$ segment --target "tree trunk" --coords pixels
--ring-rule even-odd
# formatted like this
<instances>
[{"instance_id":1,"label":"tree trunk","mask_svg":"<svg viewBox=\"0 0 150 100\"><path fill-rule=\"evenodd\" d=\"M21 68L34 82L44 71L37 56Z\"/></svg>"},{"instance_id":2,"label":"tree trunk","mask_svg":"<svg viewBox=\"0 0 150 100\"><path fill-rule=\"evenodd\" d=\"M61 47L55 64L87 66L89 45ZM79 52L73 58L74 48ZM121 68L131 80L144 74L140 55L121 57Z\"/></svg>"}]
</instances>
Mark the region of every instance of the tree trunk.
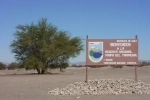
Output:
<instances>
[{"instance_id":1,"label":"tree trunk","mask_svg":"<svg viewBox=\"0 0 150 100\"><path fill-rule=\"evenodd\" d=\"M64 72L63 68L61 66L60 68L60 72Z\"/></svg>"},{"instance_id":2,"label":"tree trunk","mask_svg":"<svg viewBox=\"0 0 150 100\"><path fill-rule=\"evenodd\" d=\"M45 74L45 69L42 69L41 74Z\"/></svg>"},{"instance_id":3,"label":"tree trunk","mask_svg":"<svg viewBox=\"0 0 150 100\"><path fill-rule=\"evenodd\" d=\"M41 69L37 68L36 69L38 73L39 74L40 74L40 70Z\"/></svg>"},{"instance_id":4,"label":"tree trunk","mask_svg":"<svg viewBox=\"0 0 150 100\"><path fill-rule=\"evenodd\" d=\"M47 69L36 68L36 69L39 75L40 74L45 74L47 70Z\"/></svg>"}]
</instances>

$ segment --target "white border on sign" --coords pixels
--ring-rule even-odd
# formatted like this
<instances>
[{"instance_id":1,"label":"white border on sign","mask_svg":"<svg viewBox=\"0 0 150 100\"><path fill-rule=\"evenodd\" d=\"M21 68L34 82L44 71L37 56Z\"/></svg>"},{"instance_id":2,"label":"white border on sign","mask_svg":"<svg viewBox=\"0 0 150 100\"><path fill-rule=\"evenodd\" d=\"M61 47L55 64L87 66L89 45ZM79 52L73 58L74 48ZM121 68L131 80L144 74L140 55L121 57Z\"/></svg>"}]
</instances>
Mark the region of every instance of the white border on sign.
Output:
<instances>
[{"instance_id":1,"label":"white border on sign","mask_svg":"<svg viewBox=\"0 0 150 100\"><path fill-rule=\"evenodd\" d=\"M103 42L88 42L88 54L90 61L95 62L93 63L97 63L100 62L103 58L103 45L104 47ZM102 54L101 58L97 61L92 61L92 59L89 54L89 45L92 44L102 44Z\"/></svg>"}]
</instances>

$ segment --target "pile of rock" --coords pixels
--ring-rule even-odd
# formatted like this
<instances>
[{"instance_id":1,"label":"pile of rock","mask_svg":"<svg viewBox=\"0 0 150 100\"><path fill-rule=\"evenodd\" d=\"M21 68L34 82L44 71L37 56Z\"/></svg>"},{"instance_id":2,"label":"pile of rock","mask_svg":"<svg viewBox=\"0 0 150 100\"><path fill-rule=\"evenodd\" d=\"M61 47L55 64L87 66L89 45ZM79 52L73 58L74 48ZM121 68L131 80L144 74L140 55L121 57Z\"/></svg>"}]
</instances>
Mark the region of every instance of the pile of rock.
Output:
<instances>
[{"instance_id":1,"label":"pile of rock","mask_svg":"<svg viewBox=\"0 0 150 100\"><path fill-rule=\"evenodd\" d=\"M48 92L49 93L53 95L93 95L110 94L116 94L114 95L123 94L134 94L132 93L141 94L150 94L150 84L146 84L140 81L137 82L131 79L101 79L99 80L89 80L87 83L83 82L77 82L73 84L71 84L65 88L60 88L62 89L57 88L53 90Z\"/></svg>"}]
</instances>

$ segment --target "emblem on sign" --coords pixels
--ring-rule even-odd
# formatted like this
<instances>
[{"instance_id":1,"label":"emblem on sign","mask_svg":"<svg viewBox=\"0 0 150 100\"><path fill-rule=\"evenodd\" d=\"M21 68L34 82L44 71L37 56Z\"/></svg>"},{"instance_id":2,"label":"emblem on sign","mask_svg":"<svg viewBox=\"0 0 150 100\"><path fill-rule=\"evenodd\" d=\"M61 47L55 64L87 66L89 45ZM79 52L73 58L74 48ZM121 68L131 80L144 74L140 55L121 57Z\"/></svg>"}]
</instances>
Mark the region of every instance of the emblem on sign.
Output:
<instances>
[{"instance_id":1,"label":"emblem on sign","mask_svg":"<svg viewBox=\"0 0 150 100\"><path fill-rule=\"evenodd\" d=\"M89 42L88 47L88 54L89 58L92 62L97 63L101 61L103 57L103 42Z\"/></svg>"}]
</instances>

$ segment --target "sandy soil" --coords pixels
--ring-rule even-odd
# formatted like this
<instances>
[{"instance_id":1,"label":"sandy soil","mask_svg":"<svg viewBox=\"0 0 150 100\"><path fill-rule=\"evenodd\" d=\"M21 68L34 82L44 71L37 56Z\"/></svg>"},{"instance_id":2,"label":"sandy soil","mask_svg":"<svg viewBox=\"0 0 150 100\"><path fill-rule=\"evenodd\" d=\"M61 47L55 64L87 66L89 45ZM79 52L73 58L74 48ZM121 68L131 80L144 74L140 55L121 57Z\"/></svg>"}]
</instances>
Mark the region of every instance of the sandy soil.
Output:
<instances>
[{"instance_id":1,"label":"sandy soil","mask_svg":"<svg viewBox=\"0 0 150 100\"><path fill-rule=\"evenodd\" d=\"M16 73L17 74L26 73L37 72L35 71L29 71L27 72L23 70L16 71L18 70L10 71L6 70L4 71L0 71L0 100L150 100L150 95L138 95L134 94L130 95L107 95L93 96L89 95L81 96L55 96L48 94L48 91L52 90L58 87L58 88L62 88L72 83L81 81L85 81L85 68L67 68L64 72L68 74L60 75L4 75L7 74L12 74ZM103 68L89 68L89 80L98 79L107 79L111 78L115 79L120 78L134 79L134 68L132 67L125 67L121 69L117 68L115 69L110 67L107 67ZM138 79L148 84L150 84L150 66L144 66L146 67L142 67L138 68Z\"/></svg>"}]
</instances>

